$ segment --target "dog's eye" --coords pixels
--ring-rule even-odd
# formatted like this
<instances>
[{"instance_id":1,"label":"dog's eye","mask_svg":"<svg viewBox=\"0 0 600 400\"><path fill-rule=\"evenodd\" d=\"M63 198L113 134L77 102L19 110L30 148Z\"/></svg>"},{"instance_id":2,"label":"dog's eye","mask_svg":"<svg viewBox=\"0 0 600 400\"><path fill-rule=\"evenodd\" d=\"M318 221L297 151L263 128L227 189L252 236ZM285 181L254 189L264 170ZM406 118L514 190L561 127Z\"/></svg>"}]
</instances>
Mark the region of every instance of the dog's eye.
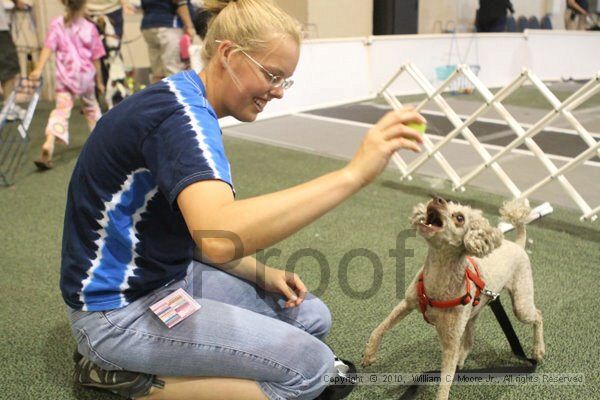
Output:
<instances>
[{"instance_id":1,"label":"dog's eye","mask_svg":"<svg viewBox=\"0 0 600 400\"><path fill-rule=\"evenodd\" d=\"M457 214L454 216L456 221L460 224L463 224L464 222L464 216L461 214Z\"/></svg>"}]
</instances>

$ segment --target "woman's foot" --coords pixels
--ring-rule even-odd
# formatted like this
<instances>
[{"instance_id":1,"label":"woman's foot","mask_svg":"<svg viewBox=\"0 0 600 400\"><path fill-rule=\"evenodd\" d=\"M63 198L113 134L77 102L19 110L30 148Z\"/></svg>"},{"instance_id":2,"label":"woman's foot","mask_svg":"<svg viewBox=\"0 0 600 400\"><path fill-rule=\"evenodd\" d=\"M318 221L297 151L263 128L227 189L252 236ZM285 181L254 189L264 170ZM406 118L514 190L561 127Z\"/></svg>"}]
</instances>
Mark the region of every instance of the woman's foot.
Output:
<instances>
[{"instance_id":1,"label":"woman's foot","mask_svg":"<svg viewBox=\"0 0 600 400\"><path fill-rule=\"evenodd\" d=\"M73 376L76 383L82 386L106 390L119 395L127 399L141 397L149 394L152 387L164 388L164 383L156 378L154 375L122 370L111 371L105 370L94 364L88 359L75 351L73 358L75 365L75 370Z\"/></svg>"}]
</instances>

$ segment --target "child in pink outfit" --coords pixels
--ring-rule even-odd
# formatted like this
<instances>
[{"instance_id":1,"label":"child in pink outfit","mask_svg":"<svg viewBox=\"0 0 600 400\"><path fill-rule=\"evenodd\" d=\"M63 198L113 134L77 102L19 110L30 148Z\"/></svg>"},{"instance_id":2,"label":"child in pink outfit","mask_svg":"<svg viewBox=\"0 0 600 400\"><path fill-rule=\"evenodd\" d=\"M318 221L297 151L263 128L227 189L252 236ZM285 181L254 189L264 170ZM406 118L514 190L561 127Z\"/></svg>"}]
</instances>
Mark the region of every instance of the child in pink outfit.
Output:
<instances>
[{"instance_id":1,"label":"child in pink outfit","mask_svg":"<svg viewBox=\"0 0 600 400\"><path fill-rule=\"evenodd\" d=\"M51 22L40 58L36 67L29 75L30 80L38 80L45 64L51 53L55 52L55 62L56 108L51 112L46 129L46 140L42 147L41 159L33 161L40 170L46 170L52 168L52 156L56 137L67 145L69 140L68 122L73 106L74 97L80 97L83 105L83 110L90 132L94 127L101 114L95 94L95 87L104 92L100 67L100 59L106 53L95 25L84 18L86 0L61 0L67 10L65 16L57 17Z\"/></svg>"}]
</instances>

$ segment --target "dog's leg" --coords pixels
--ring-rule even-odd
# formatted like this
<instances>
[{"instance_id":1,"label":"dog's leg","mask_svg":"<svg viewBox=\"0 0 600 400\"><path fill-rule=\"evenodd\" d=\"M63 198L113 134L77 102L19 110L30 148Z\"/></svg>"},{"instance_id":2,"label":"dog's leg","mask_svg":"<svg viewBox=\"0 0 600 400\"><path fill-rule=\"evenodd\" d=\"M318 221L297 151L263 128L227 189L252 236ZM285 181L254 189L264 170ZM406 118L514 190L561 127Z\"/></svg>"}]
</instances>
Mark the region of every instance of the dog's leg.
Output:
<instances>
[{"instance_id":1,"label":"dog's leg","mask_svg":"<svg viewBox=\"0 0 600 400\"><path fill-rule=\"evenodd\" d=\"M534 339L532 357L538 361L542 360L545 354L545 345L543 335L543 322L542 315L539 309L536 308L536 321L534 322L533 329Z\"/></svg>"},{"instance_id":2,"label":"dog's leg","mask_svg":"<svg viewBox=\"0 0 600 400\"><path fill-rule=\"evenodd\" d=\"M533 348L532 357L536 360L541 360L545 353L545 345L543 335L543 321L541 312L535 307L534 296L533 282L529 260L515 274L507 288L511 296L513 307L513 312L520 322L527 324L533 324Z\"/></svg>"},{"instance_id":3,"label":"dog's leg","mask_svg":"<svg viewBox=\"0 0 600 400\"><path fill-rule=\"evenodd\" d=\"M384 321L376 328L372 332L365 348L362 361L362 365L365 366L372 364L376 361L376 354L379 348L383 335L396 324L410 313L414 308L416 307L409 302L404 298L392 311Z\"/></svg>"},{"instance_id":4,"label":"dog's leg","mask_svg":"<svg viewBox=\"0 0 600 400\"><path fill-rule=\"evenodd\" d=\"M513 312L520 322L527 324L533 324L533 347L532 358L538 361L542 359L545 353L545 345L543 335L543 322L542 315L539 309L536 308L534 304L532 292L528 290L524 293L516 289L514 292L510 292L513 305Z\"/></svg>"},{"instance_id":5,"label":"dog's leg","mask_svg":"<svg viewBox=\"0 0 600 400\"><path fill-rule=\"evenodd\" d=\"M469 354L473 346L474 342L474 335L475 323L478 317L478 314L468 321L463 334L461 341L461 343L457 365L458 369L463 369L465 361Z\"/></svg>"},{"instance_id":6,"label":"dog's leg","mask_svg":"<svg viewBox=\"0 0 600 400\"><path fill-rule=\"evenodd\" d=\"M436 320L436 328L440 341L442 349L442 353L441 382L437 394L437 400L448 400L450 389L455 374L459 356L461 342L468 320L469 313L464 312L457 315L455 313L447 314Z\"/></svg>"}]
</instances>

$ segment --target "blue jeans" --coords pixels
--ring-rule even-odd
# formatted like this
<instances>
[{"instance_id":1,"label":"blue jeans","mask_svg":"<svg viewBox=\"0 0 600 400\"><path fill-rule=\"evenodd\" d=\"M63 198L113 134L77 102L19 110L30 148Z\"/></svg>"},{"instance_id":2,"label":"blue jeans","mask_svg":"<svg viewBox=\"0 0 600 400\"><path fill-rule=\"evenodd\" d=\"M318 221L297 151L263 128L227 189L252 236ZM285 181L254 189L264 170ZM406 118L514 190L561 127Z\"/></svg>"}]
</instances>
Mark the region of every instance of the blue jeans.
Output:
<instances>
[{"instance_id":1,"label":"blue jeans","mask_svg":"<svg viewBox=\"0 0 600 400\"><path fill-rule=\"evenodd\" d=\"M298 308L283 309L284 300L282 296L263 292L252 283L236 277L216 268L197 262L193 262L185 279L156 290L123 308L102 312L87 312L69 309L69 316L73 333L77 341L79 352L104 369L137 371L163 376L233 377L257 381L265 395L271 399L314 399L325 389L324 374L335 373L333 353L323 341L331 326L331 315L326 305L310 294ZM202 308L170 330L149 310L149 306L179 288L183 288L197 300Z\"/></svg>"}]
</instances>

